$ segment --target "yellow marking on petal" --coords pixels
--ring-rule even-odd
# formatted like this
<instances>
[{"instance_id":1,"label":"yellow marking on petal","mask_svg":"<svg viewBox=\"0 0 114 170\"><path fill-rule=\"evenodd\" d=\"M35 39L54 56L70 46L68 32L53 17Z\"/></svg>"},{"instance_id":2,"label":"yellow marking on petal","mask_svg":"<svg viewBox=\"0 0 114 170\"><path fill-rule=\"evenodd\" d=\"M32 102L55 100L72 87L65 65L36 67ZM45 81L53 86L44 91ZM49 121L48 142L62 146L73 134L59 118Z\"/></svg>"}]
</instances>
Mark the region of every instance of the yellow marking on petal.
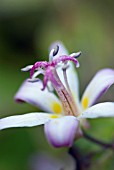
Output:
<instances>
[{"instance_id":1,"label":"yellow marking on petal","mask_svg":"<svg viewBox=\"0 0 114 170\"><path fill-rule=\"evenodd\" d=\"M49 117L51 118L58 118L59 116L54 114Z\"/></svg>"},{"instance_id":2,"label":"yellow marking on petal","mask_svg":"<svg viewBox=\"0 0 114 170\"><path fill-rule=\"evenodd\" d=\"M89 100L87 97L85 97L82 102L82 105L84 109L88 108Z\"/></svg>"},{"instance_id":3,"label":"yellow marking on petal","mask_svg":"<svg viewBox=\"0 0 114 170\"><path fill-rule=\"evenodd\" d=\"M53 109L54 113L59 114L62 112L62 108L60 104L56 102L55 101L52 105L52 111Z\"/></svg>"}]
</instances>

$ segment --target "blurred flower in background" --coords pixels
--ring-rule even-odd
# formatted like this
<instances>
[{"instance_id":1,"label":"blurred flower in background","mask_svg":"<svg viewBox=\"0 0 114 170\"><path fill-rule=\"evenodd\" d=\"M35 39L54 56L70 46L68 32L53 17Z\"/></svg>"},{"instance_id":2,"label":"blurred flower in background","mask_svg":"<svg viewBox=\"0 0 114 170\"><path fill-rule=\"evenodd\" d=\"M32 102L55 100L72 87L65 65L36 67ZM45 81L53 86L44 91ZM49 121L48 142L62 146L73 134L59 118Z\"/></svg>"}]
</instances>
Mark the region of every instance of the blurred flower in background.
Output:
<instances>
[{"instance_id":1,"label":"blurred flower in background","mask_svg":"<svg viewBox=\"0 0 114 170\"><path fill-rule=\"evenodd\" d=\"M31 166L31 170L46 170L44 169L49 170L75 170L75 162L73 158L71 156L67 155L67 154L60 158L57 158L52 155L51 155L48 153L43 152L38 154L37 154L32 157L31 157L30 161L31 165L29 166Z\"/></svg>"}]
</instances>

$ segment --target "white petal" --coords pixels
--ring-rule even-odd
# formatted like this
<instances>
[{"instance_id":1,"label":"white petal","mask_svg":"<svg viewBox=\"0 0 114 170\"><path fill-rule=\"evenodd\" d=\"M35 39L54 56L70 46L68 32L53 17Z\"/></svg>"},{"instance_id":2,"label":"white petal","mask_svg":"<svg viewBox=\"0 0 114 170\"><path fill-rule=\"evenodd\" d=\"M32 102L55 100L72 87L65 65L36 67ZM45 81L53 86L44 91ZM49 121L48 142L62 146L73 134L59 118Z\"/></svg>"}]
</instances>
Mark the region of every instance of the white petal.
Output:
<instances>
[{"instance_id":1,"label":"white petal","mask_svg":"<svg viewBox=\"0 0 114 170\"><path fill-rule=\"evenodd\" d=\"M11 116L4 118L0 119L0 130L8 128L17 127L31 127L44 124L50 120L52 119L50 115L51 114L45 113L39 113L35 112L37 113L30 113L22 115Z\"/></svg>"},{"instance_id":2,"label":"white petal","mask_svg":"<svg viewBox=\"0 0 114 170\"><path fill-rule=\"evenodd\" d=\"M98 72L94 77L90 83L87 87L83 95L82 100L82 105L84 109L85 109L91 106L95 103L97 99L103 95L114 82L114 70L112 69L110 69L106 68L108 69L103 69Z\"/></svg>"},{"instance_id":3,"label":"white petal","mask_svg":"<svg viewBox=\"0 0 114 170\"><path fill-rule=\"evenodd\" d=\"M69 61L68 63L69 67L66 72L67 72L67 76L69 85L73 96L77 105L79 106L79 85L78 76L76 70L76 68L73 63ZM68 52L62 43L58 41L58 42L53 43L50 48L51 49L55 47L57 44L59 47L59 51L56 56L56 58L57 58L62 55L68 55ZM61 80L65 87L66 87L66 86L63 75L62 67L58 67L57 70L57 72Z\"/></svg>"},{"instance_id":4,"label":"white petal","mask_svg":"<svg viewBox=\"0 0 114 170\"><path fill-rule=\"evenodd\" d=\"M77 117L71 116L63 116L65 117L58 118L53 120L46 123L44 127L45 127L45 133L48 140L51 145L55 147L62 147L66 146L68 147L72 146L75 137L77 132L79 132L79 121L75 118Z\"/></svg>"},{"instance_id":5,"label":"white petal","mask_svg":"<svg viewBox=\"0 0 114 170\"><path fill-rule=\"evenodd\" d=\"M43 91L41 90L43 86L42 81L38 80L40 81L34 82L29 82L27 79L22 85L15 96L15 100L19 102L27 102L34 105L47 112L56 113L56 109L59 113L62 113L62 107L60 102L56 95L53 93L49 92L47 88ZM58 106L59 108L55 108L56 105L56 107Z\"/></svg>"},{"instance_id":6,"label":"white petal","mask_svg":"<svg viewBox=\"0 0 114 170\"><path fill-rule=\"evenodd\" d=\"M91 118L106 117L114 117L114 103L110 102L106 102L104 103L100 103L93 106L84 111L80 117L79 116L79 120L81 118Z\"/></svg>"}]
</instances>

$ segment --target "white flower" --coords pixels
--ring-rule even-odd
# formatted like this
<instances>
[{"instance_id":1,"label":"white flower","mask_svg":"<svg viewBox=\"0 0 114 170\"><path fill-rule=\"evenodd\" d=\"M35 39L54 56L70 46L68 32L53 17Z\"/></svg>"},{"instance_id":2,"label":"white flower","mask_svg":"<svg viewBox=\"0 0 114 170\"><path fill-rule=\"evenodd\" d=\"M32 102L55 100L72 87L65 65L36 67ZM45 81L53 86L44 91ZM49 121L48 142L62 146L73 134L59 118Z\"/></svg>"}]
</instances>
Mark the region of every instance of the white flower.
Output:
<instances>
[{"instance_id":1,"label":"white flower","mask_svg":"<svg viewBox=\"0 0 114 170\"><path fill-rule=\"evenodd\" d=\"M72 62L76 64L78 68L79 64L76 58L80 55L80 52L69 55L63 44L59 42L54 42L56 43L52 44L49 56L49 62L44 61L42 62L38 62L33 65L28 66L23 69L23 71L30 71L31 75L31 79L27 79L22 85L15 97L16 101L23 102L27 102L36 106L40 108L45 112L28 113L23 115L10 116L5 118L0 119L0 129L15 127L31 127L44 124L45 133L48 140L50 144L51 144L55 147L72 146L74 139L82 135L82 133L79 124L80 120L87 118L110 117L114 117L114 103L110 102L100 103L93 106L98 98L102 96L114 82L114 70L109 68L100 70L94 77L89 84L86 89L80 102L79 96L78 77L74 66ZM35 78L40 74L44 74L44 78L43 82L39 79ZM57 92L58 96L54 94L54 90ZM53 48L56 47L56 49Z\"/></svg>"}]
</instances>

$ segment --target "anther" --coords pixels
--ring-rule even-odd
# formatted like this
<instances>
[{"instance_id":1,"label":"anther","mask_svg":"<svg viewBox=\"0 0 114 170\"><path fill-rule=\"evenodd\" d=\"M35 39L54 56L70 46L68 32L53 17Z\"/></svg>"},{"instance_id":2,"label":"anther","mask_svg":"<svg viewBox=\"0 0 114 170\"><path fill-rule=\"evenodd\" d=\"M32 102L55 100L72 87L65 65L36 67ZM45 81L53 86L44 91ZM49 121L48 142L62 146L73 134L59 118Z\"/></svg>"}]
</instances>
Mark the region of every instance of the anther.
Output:
<instances>
[{"instance_id":1,"label":"anther","mask_svg":"<svg viewBox=\"0 0 114 170\"><path fill-rule=\"evenodd\" d=\"M30 78L29 77L28 82L34 83L39 81L41 79L37 78Z\"/></svg>"},{"instance_id":2,"label":"anther","mask_svg":"<svg viewBox=\"0 0 114 170\"><path fill-rule=\"evenodd\" d=\"M33 66L34 65L29 65L25 67L20 70L24 72L30 71Z\"/></svg>"},{"instance_id":3,"label":"anther","mask_svg":"<svg viewBox=\"0 0 114 170\"><path fill-rule=\"evenodd\" d=\"M76 52L78 53L74 53L70 54L71 57L78 58L81 54L83 52Z\"/></svg>"},{"instance_id":4,"label":"anther","mask_svg":"<svg viewBox=\"0 0 114 170\"><path fill-rule=\"evenodd\" d=\"M53 52L53 56L57 55L57 54L59 50L59 46L57 44L56 47L55 47Z\"/></svg>"}]
</instances>

